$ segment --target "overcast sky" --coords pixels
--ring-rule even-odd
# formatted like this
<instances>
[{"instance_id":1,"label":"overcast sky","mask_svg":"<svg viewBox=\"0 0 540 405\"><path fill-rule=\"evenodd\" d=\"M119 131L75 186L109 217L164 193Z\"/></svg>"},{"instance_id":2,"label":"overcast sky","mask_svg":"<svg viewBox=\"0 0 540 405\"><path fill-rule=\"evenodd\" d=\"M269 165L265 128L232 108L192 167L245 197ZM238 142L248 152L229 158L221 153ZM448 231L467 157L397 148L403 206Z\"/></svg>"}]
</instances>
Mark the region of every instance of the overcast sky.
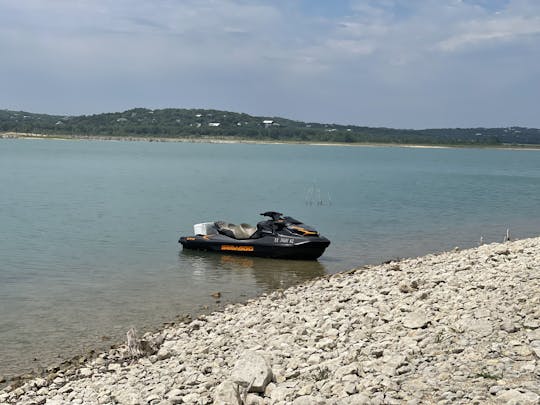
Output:
<instances>
[{"instance_id":1,"label":"overcast sky","mask_svg":"<svg viewBox=\"0 0 540 405\"><path fill-rule=\"evenodd\" d=\"M517 125L540 128L540 0L118 0L0 0L0 108L69 115L119 111L135 107L160 108L210 108L318 122L406 128L501 126Z\"/></svg>"}]
</instances>

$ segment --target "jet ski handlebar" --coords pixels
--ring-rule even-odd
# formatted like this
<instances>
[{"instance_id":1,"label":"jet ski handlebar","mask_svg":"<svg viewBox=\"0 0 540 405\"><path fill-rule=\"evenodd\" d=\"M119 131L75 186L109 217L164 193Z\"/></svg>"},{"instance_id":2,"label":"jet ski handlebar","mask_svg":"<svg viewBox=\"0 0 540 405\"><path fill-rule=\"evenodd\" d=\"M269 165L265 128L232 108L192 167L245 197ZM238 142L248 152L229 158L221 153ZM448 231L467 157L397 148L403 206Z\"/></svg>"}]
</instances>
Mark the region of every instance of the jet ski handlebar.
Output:
<instances>
[{"instance_id":1,"label":"jet ski handlebar","mask_svg":"<svg viewBox=\"0 0 540 405\"><path fill-rule=\"evenodd\" d=\"M281 218L283 214L278 212L272 211L269 211L259 214L263 216L267 216L271 218L272 218L272 220L276 221L280 219Z\"/></svg>"}]
</instances>

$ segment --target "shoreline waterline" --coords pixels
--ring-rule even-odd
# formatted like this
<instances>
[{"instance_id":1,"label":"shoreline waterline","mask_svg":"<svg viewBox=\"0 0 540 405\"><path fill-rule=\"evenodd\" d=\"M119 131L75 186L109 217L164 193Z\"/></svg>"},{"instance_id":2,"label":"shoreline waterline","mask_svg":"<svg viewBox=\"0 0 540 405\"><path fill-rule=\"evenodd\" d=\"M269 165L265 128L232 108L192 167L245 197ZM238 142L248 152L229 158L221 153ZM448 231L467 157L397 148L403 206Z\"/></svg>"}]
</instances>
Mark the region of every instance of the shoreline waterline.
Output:
<instances>
[{"instance_id":1,"label":"shoreline waterline","mask_svg":"<svg viewBox=\"0 0 540 405\"><path fill-rule=\"evenodd\" d=\"M243 144L266 145L293 145L316 146L353 147L388 147L422 149L486 149L509 150L540 150L540 145L472 145L466 144L462 145L424 144L372 143L320 142L253 140L239 138L228 139L230 138L208 137L195 138L185 137L148 137L126 136L105 136L83 135L57 135L5 132L0 134L0 139L57 140L67 140L133 142L163 142L217 144Z\"/></svg>"},{"instance_id":2,"label":"shoreline waterline","mask_svg":"<svg viewBox=\"0 0 540 405\"><path fill-rule=\"evenodd\" d=\"M83 386L96 391L96 398L103 394L119 400L123 386L112 389L109 381L114 375L135 377L142 369L147 375L164 368L185 374L188 370L176 370L177 358L184 360L194 373L201 358L196 347L186 356L180 348L207 337L211 343L202 353L205 358L211 353L219 354L228 344L219 336L233 334L239 345L266 353L272 364L274 389L281 387L293 396L292 388L285 385L287 381L305 383L303 373L312 372L321 362L330 372L352 367L352 363L343 364L350 357L346 354L355 347L364 362L371 364L363 373L363 378L382 372L390 382L405 374L403 384L423 377L410 368L417 365L419 349L413 341L429 341L437 353L446 339L452 347L465 347L462 351L449 352L448 356L454 359L474 348L473 353L493 340L525 336L531 343L531 349L521 348L527 364L535 361L533 352L540 353L539 322L521 298L529 290L523 290L517 298L506 283L507 279L534 292L538 279L538 263L540 259L540 237L501 243L495 243L474 248L437 253L375 265L370 265L316 278L284 290L279 290L242 303L229 305L221 310L185 323L168 325L158 332L146 334L145 339L150 340L164 335L164 342L158 352L147 357L129 360L127 348L120 346L85 359L77 359L65 368L50 371L40 380L20 380L4 393L0 392L0 401L19 401L32 387L47 388L46 398L55 396L67 399L70 392L80 392ZM284 316L296 317L291 309L301 312L306 319L306 329L318 329L318 321L328 320L337 326L329 326L329 338L324 336L304 344L317 346L313 355L320 359L299 374L287 372L287 355L297 357L291 335L302 341L310 338L310 333L297 335L291 331ZM462 392L466 386L474 389L476 395L512 395L514 391L538 400L538 395L527 386L518 388L518 381L529 375L530 366L503 381L499 380L500 390L491 393L488 377L452 381ZM196 394L210 398L216 395L218 382L230 373L231 363L227 362L212 370L219 378L215 381L209 377L206 382L209 396L203 392ZM496 308L499 295L517 305L522 321L501 317ZM355 299L363 302L357 309L362 315L362 322L351 329L341 330L340 325L348 318L342 313L352 306ZM394 370L408 366L408 371L387 375L387 367L393 368L394 351L405 340L417 348L409 353L405 350ZM280 345L256 340L256 324L261 328L273 328ZM380 347L381 356L369 357L379 340L391 339L394 333L401 336L392 347ZM486 362L486 370L480 369L483 363L474 358L475 375L495 375ZM255 313L264 317L273 310L278 314L263 325L252 319ZM333 342L341 342L342 333L352 335L348 348L337 349ZM466 316L445 307L451 304L463 305ZM235 361L241 350L228 348L227 357ZM357 382L354 389L349 386L348 395L363 395ZM422 382L424 395L429 395L431 379ZM476 297L476 306L468 306L468 293ZM309 304L318 307L317 313L308 316ZM341 363L334 371L333 356L338 356ZM402 314L416 314L416 318L401 319ZM438 295L455 294L445 301ZM358 369L346 375L360 377ZM186 389L181 395L189 395L195 391ZM501 327L502 337L494 331ZM265 397L273 398L270 391ZM407 305L406 312L399 309ZM431 299L436 307L431 309ZM535 305L533 296L530 305ZM325 311L335 307L336 311Z\"/></svg>"}]
</instances>

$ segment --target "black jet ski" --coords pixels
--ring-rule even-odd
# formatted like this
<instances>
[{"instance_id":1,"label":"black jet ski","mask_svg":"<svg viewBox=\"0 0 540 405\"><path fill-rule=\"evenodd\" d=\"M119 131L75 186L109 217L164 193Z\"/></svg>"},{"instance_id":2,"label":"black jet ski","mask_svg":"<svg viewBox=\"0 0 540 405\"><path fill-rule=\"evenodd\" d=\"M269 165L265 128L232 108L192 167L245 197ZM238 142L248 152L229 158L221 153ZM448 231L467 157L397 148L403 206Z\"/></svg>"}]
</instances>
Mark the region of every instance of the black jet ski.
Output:
<instances>
[{"instance_id":1,"label":"black jet ski","mask_svg":"<svg viewBox=\"0 0 540 405\"><path fill-rule=\"evenodd\" d=\"M270 219L258 223L256 227L245 224L236 225L222 221L202 223L194 225L194 236L181 237L179 241L185 249L192 249L264 257L290 259L314 260L321 256L330 243L328 239L319 235L315 229L293 218L274 211L270 211L260 214Z\"/></svg>"}]
</instances>

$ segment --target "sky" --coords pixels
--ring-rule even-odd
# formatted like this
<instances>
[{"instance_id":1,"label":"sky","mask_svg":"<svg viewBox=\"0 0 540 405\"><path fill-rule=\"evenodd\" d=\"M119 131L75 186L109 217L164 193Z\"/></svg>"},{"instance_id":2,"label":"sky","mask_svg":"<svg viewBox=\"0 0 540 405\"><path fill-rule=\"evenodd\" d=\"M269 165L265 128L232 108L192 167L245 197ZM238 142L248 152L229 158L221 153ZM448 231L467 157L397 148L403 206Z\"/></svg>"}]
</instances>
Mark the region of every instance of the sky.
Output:
<instances>
[{"instance_id":1,"label":"sky","mask_svg":"<svg viewBox=\"0 0 540 405\"><path fill-rule=\"evenodd\" d=\"M315 122L400 128L494 127L519 126L540 128L540 0L145 0L0 0L0 108L41 113L74 115L121 111L135 107L156 108L208 108Z\"/></svg>"}]
</instances>

